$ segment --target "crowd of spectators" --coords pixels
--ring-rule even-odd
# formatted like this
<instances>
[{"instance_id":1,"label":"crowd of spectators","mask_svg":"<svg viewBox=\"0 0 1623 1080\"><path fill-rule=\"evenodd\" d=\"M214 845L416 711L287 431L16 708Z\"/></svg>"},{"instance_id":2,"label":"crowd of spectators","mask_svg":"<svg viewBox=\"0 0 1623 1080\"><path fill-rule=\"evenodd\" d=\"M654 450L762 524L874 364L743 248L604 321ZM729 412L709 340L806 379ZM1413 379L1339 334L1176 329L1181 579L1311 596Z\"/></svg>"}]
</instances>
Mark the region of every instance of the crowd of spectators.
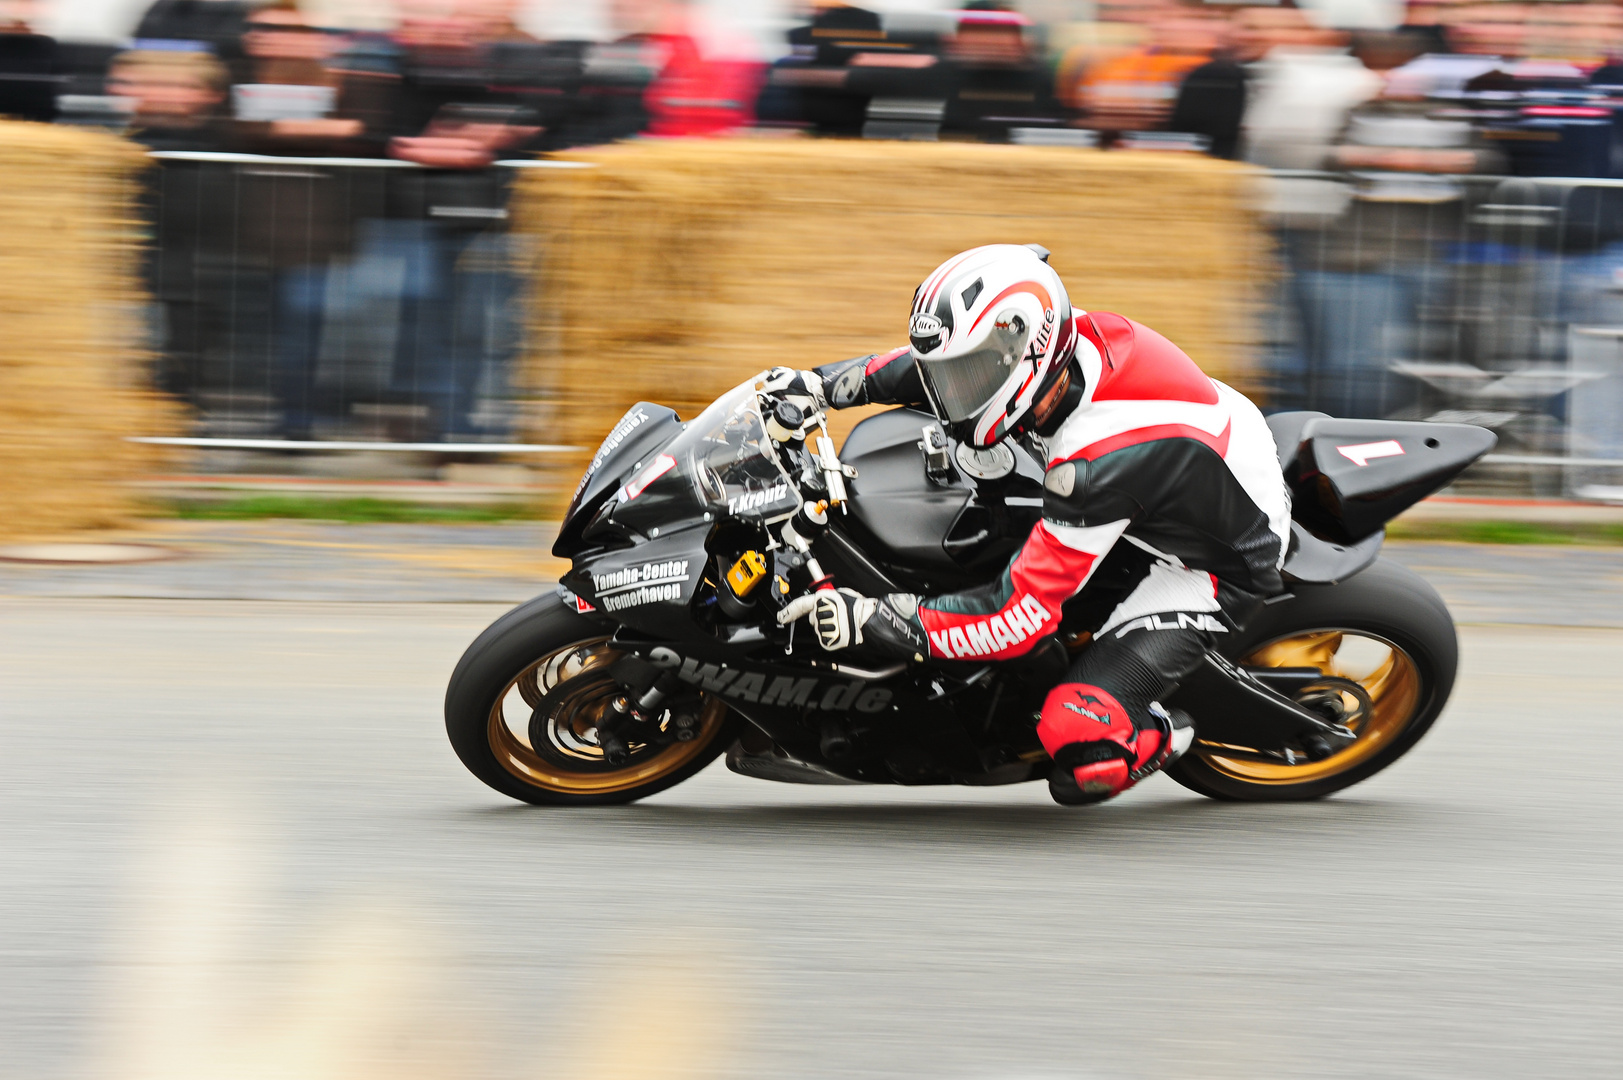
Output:
<instances>
[{"instance_id":1,"label":"crowd of spectators","mask_svg":"<svg viewBox=\"0 0 1623 1080\"><path fill-rule=\"evenodd\" d=\"M608 42L539 40L518 27L516 0L401 0L374 14L389 29L329 27L293 0L154 0L124 48L58 43L29 29L31 11L14 5L0 25L0 116L111 128L158 152L161 162L144 177L146 212L153 233L145 258L161 386L197 406L209 433L307 439L355 431L357 414L390 438L465 441L504 435L510 418L496 408L518 336L517 285L504 231L506 170L489 168L500 159L632 137L706 135L748 123L764 65L707 56L691 30L693 10L681 0L616 0L609 13L616 37Z\"/></svg>"},{"instance_id":2,"label":"crowd of spectators","mask_svg":"<svg viewBox=\"0 0 1623 1080\"><path fill-rule=\"evenodd\" d=\"M119 127L153 148L402 159L441 168L482 167L497 158L645 136L709 135L753 126L846 136L979 139L1193 149L1277 167L1369 166L1443 173L1492 166L1523 174L1610 175L1614 170L1612 89L1623 83L1623 3L1409 2L1404 25L1384 30L1337 30L1288 0L1269 4L1174 0L1109 0L1072 6L1092 13L1086 21L1035 24L1006 0L966 0L958 11L884 13L830 0L813 0L787 36L786 52L771 63L717 52L700 8L686 0L611 0L611 41L537 40L515 22L518 0L394 0L386 30L327 27L292 0L154 0L125 48L60 44L29 29L30 7L13 2L0 17L0 115ZM1449 120L1471 145L1336 149L1353 114ZM1491 152L1403 154L1403 149Z\"/></svg>"},{"instance_id":3,"label":"crowd of spectators","mask_svg":"<svg viewBox=\"0 0 1623 1080\"><path fill-rule=\"evenodd\" d=\"M295 0L154 0L124 48L58 43L29 29L31 8L15 0L0 16L0 115L113 128L168 156L148 195L156 237L148 277L159 306L164 385L196 403L223 380L240 393L239 357L258 357L280 435L305 438L349 412L363 383L377 410L406 401L420 437L475 438L492 430L475 403L516 336L503 241L489 226L504 213L500 160L634 137L712 136L742 130L880 139L961 139L1175 151L1246 160L1276 171L1269 202L1293 291L1291 344L1277 363L1281 400L1323 401L1345 413L1390 413L1392 351L1420 354L1418 313L1443 281L1470 279L1469 269L1417 285L1414 267L1436 260L1439 238L1456 240L1459 267L1491 250L1465 244L1463 185L1471 176L1623 177L1623 3L1409 1L1399 27L1344 30L1291 3L1107 0L1071 5L1087 19L1036 24L1004 0L969 0L951 11L884 12L823 0L806 3L776 60L723 48L691 0L608 0L609 40L539 40L518 25L518 0L395 0L371 28L326 26ZM324 184L337 173L186 167L186 151L296 158L393 160L426 167ZM1528 351L1527 341L1499 332L1474 358ZM332 390L335 355L348 365ZM1591 248L1617 239L1597 229Z\"/></svg>"},{"instance_id":4,"label":"crowd of spectators","mask_svg":"<svg viewBox=\"0 0 1623 1080\"><path fill-rule=\"evenodd\" d=\"M518 0L400 0L390 6L388 31L327 26L293 0L155 0L137 24L127 48L60 44L30 30L25 16L0 23L0 115L119 128L154 148L326 156L390 157L440 168L483 167L499 156L605 142L638 134L669 135L709 134L746 125L751 117L762 64L706 56L692 31L693 9L683 0L619 0L610 7L617 38L608 42L538 40L515 24Z\"/></svg>"}]
</instances>

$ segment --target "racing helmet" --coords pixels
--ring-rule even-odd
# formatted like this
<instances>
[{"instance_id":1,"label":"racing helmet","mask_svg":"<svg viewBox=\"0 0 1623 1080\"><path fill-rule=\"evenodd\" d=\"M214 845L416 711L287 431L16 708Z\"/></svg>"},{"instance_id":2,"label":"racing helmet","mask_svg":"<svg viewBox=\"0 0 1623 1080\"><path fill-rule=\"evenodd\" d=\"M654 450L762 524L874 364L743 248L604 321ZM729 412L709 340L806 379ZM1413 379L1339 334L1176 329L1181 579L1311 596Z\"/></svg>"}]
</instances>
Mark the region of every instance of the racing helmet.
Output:
<instances>
[{"instance_id":1,"label":"racing helmet","mask_svg":"<svg viewBox=\"0 0 1623 1080\"><path fill-rule=\"evenodd\" d=\"M1040 247L1002 244L972 248L942 263L915 292L909 328L911 351L934 410L959 440L979 449L993 446L1011 432L1068 367L1076 351L1071 309L1062 280L1046 261L1048 253Z\"/></svg>"}]
</instances>

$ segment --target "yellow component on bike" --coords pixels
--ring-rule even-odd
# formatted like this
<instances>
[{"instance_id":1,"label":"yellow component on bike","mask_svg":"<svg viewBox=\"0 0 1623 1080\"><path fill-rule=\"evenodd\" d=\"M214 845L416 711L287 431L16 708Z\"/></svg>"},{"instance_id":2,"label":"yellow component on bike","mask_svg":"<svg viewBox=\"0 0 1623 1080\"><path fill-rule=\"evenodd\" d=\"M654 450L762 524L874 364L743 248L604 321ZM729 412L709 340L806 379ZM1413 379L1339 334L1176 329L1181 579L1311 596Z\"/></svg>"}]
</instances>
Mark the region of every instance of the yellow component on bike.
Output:
<instances>
[{"instance_id":1,"label":"yellow component on bike","mask_svg":"<svg viewBox=\"0 0 1623 1080\"><path fill-rule=\"evenodd\" d=\"M766 560L762 554L754 550L744 552L727 573L727 582L736 596L743 597L748 595L766 575Z\"/></svg>"}]
</instances>

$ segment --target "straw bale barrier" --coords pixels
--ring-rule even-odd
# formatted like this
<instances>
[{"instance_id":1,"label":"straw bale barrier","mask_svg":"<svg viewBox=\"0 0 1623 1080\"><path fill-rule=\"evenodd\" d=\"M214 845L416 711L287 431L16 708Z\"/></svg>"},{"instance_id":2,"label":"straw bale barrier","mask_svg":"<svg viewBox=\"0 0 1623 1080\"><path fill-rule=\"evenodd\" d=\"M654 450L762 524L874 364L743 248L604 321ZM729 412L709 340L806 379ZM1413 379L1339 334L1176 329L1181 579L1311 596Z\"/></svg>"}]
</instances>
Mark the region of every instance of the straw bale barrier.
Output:
<instances>
[{"instance_id":1,"label":"straw bale barrier","mask_svg":"<svg viewBox=\"0 0 1623 1080\"><path fill-rule=\"evenodd\" d=\"M147 161L138 147L114 136L79 129L0 121L0 539L28 538L123 524L132 506L124 482L144 470L153 453L123 440L126 435L160 433L173 422L170 408L148 389L141 336L137 264L140 236L136 214L134 177Z\"/></svg>"},{"instance_id":2,"label":"straw bale barrier","mask_svg":"<svg viewBox=\"0 0 1623 1080\"><path fill-rule=\"evenodd\" d=\"M1081 308L1121 312L1155 327L1183 347L1211 374L1247 389L1251 302L1263 236L1245 197L1249 173L1245 168L1190 155L984 145L742 139L634 143L562 156L596 167L527 169L514 195L515 227L537 242L526 390L545 406L531 436L594 448L622 409L640 398L668 404L687 417L725 388L774 363L805 367L902 344L914 287L940 262L960 249L993 242L1041 243Z\"/></svg>"}]
</instances>

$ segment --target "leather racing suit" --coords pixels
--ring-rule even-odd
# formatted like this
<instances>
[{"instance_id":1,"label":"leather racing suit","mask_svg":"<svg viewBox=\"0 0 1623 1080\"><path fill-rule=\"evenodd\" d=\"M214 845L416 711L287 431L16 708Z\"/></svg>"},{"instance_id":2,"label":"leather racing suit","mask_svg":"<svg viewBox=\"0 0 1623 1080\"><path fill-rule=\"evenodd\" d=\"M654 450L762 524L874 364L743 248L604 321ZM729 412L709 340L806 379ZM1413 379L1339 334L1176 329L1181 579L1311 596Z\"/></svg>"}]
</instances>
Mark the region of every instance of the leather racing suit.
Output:
<instances>
[{"instance_id":1,"label":"leather racing suit","mask_svg":"<svg viewBox=\"0 0 1623 1080\"><path fill-rule=\"evenodd\" d=\"M1237 631L1262 599L1281 590L1280 570L1289 537L1289 499L1270 432L1259 410L1246 397L1207 376L1167 338L1123 316L1095 312L1074 315L1081 383L1026 440L1047 464L1042 518L996 581L967 591L921 598L892 596L880 602L878 630L900 647L951 660L1006 660L1023 655L1057 630L1068 602L1094 605L1093 641L1046 699L1037 735L1057 763L1050 789L1061 802L1090 802L1117 793L1166 762L1174 741L1173 719L1158 705L1197 665L1214 639ZM926 394L915 362L905 348L817 368L829 404L837 409L864 404L926 405Z\"/></svg>"}]
</instances>

